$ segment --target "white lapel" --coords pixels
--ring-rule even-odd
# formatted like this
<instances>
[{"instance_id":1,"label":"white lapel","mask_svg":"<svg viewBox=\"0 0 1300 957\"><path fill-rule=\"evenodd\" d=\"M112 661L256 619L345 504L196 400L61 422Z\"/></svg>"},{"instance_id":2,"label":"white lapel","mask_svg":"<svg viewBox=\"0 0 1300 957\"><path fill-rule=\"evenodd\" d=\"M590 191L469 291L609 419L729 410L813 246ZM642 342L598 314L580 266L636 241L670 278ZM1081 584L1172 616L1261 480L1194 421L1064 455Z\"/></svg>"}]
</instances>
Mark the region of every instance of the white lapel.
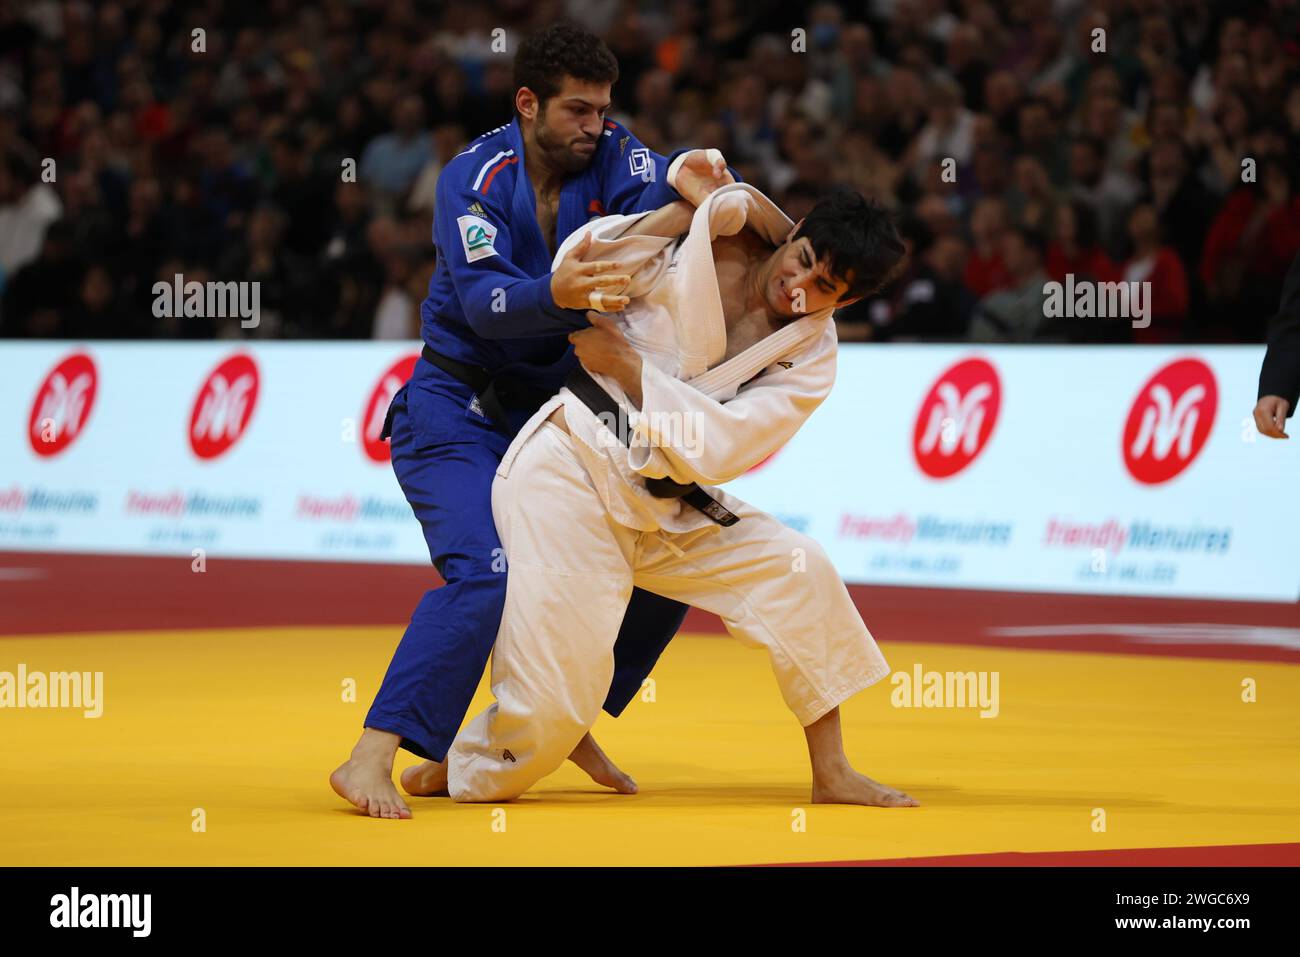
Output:
<instances>
[{"instance_id":1,"label":"white lapel","mask_svg":"<svg viewBox=\"0 0 1300 957\"><path fill-rule=\"evenodd\" d=\"M810 314L793 321L737 355L689 380L688 384L707 395L726 393L744 383L782 357L795 351L809 340L822 334L825 322L833 321L830 316L832 310L826 309L814 314Z\"/></svg>"}]
</instances>

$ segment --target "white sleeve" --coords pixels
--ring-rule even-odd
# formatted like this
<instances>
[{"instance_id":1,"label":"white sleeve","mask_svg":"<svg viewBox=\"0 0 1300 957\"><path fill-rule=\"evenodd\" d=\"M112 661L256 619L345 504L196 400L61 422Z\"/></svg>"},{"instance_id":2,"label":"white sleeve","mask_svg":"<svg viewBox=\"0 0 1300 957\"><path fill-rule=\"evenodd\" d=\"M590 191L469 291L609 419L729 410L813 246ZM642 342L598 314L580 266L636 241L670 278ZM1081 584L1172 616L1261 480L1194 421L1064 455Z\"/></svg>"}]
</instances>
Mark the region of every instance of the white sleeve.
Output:
<instances>
[{"instance_id":1,"label":"white sleeve","mask_svg":"<svg viewBox=\"0 0 1300 957\"><path fill-rule=\"evenodd\" d=\"M740 388L735 398L721 404L688 384L671 377L648 362L642 363L642 408L635 418L628 462L633 469L649 477L670 476L676 480L714 486L732 480L781 448L798 430L829 393L834 381L836 358L834 329L829 329L815 348L803 354L788 368L776 364Z\"/></svg>"},{"instance_id":2,"label":"white sleeve","mask_svg":"<svg viewBox=\"0 0 1300 957\"><path fill-rule=\"evenodd\" d=\"M572 232L561 244L558 248L552 262L552 271L555 271L570 249L582 241L586 233L592 233L592 246L582 261L594 261L606 257L611 244L615 242L629 226L653 212L649 210L639 213L626 215L618 214L604 216L590 221Z\"/></svg>"}]
</instances>

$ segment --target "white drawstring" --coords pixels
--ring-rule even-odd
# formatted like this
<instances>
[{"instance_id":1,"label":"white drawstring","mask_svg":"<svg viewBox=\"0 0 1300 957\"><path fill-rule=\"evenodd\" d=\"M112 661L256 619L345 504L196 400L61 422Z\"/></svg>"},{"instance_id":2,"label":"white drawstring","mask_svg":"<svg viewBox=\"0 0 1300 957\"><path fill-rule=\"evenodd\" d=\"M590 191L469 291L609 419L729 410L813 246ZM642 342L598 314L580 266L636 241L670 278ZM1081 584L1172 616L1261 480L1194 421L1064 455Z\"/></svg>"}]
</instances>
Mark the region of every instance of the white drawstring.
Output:
<instances>
[{"instance_id":1,"label":"white drawstring","mask_svg":"<svg viewBox=\"0 0 1300 957\"><path fill-rule=\"evenodd\" d=\"M651 533L668 548L678 558L684 558L686 553L673 542L660 532Z\"/></svg>"}]
</instances>

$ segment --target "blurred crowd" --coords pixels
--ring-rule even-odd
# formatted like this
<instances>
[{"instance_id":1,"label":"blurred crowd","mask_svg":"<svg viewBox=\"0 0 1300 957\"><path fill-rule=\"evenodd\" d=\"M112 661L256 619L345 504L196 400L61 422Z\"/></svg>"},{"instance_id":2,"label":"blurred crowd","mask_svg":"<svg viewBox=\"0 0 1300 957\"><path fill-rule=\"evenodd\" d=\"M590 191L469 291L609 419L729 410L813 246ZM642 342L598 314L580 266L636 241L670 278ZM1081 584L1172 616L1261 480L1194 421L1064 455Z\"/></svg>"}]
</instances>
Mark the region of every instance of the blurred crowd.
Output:
<instances>
[{"instance_id":1,"label":"blurred crowd","mask_svg":"<svg viewBox=\"0 0 1300 957\"><path fill-rule=\"evenodd\" d=\"M1300 7L1292 0L868 0L800 5L770 0L351 0L232 2L221 0L0 0L0 335L15 337L154 337L405 338L418 336L418 310L434 265L432 201L440 170L469 140L513 117L512 55L524 33L566 16L603 37L620 60L613 114L655 151L712 145L797 220L827 189L848 184L896 212L909 249L906 267L880 294L839 312L840 338L887 340L1259 342L1300 239ZM1044 316L1044 283L1085 280L1150 282L1151 326ZM260 280L262 322L154 316L152 287L179 274L190 280ZM494 52L493 30L505 30L506 53ZM347 159L356 161L355 183L340 176Z\"/></svg>"}]
</instances>

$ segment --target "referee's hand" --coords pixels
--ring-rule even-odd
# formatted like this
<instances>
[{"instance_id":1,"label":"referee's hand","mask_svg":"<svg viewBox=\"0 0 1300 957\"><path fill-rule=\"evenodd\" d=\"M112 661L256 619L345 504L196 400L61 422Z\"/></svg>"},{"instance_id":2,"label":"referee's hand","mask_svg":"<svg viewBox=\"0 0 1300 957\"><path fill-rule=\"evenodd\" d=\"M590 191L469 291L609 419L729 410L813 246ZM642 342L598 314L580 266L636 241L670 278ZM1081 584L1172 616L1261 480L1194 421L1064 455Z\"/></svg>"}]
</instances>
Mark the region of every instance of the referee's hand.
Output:
<instances>
[{"instance_id":1,"label":"referee's hand","mask_svg":"<svg viewBox=\"0 0 1300 957\"><path fill-rule=\"evenodd\" d=\"M580 242L571 247L551 276L551 292L556 305L562 308L586 310L598 306L604 311L621 311L630 300L621 294L630 282L630 275L613 272L618 268L616 262L599 260L583 263L582 258L590 248L592 235L589 230ZM594 301L592 293L600 293L599 299Z\"/></svg>"},{"instance_id":2,"label":"referee's hand","mask_svg":"<svg viewBox=\"0 0 1300 957\"><path fill-rule=\"evenodd\" d=\"M1288 400L1279 396L1270 395L1260 398L1254 410L1254 417L1259 433L1272 438L1285 439L1289 438L1285 431L1285 425L1290 405Z\"/></svg>"}]
</instances>

